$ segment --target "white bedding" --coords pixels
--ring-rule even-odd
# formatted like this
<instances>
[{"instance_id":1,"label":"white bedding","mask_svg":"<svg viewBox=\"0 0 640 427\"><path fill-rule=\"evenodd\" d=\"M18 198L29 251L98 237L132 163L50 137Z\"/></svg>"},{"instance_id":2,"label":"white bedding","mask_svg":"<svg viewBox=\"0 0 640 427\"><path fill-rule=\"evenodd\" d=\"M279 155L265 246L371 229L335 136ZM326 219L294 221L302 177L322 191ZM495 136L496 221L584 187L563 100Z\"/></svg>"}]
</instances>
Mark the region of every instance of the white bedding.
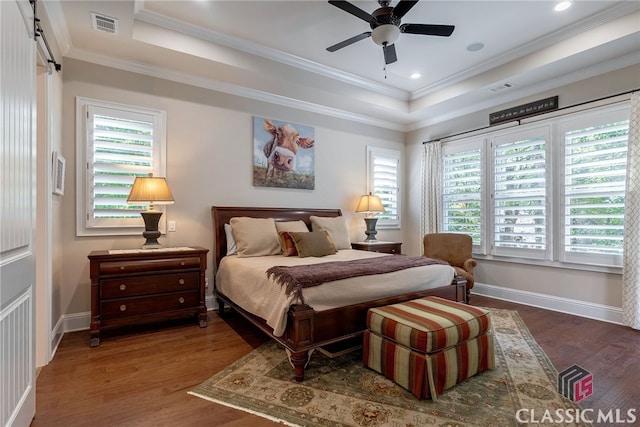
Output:
<instances>
[{"instance_id":1,"label":"white bedding","mask_svg":"<svg viewBox=\"0 0 640 427\"><path fill-rule=\"evenodd\" d=\"M276 336L281 336L284 332L286 324L286 315L290 305L297 302L294 295L286 296L284 288L267 277L266 270L273 266L289 266L337 261L342 261L381 256L397 256L357 250L345 249L333 255L316 258L287 257L280 255L242 258L234 255L225 257L221 260L216 276L216 288L245 310L266 320L267 324L272 327ZM442 286L452 282L454 275L454 269L447 265L427 265L383 274L357 277L329 282L313 287L303 288L304 301L318 312L333 308Z\"/></svg>"}]
</instances>

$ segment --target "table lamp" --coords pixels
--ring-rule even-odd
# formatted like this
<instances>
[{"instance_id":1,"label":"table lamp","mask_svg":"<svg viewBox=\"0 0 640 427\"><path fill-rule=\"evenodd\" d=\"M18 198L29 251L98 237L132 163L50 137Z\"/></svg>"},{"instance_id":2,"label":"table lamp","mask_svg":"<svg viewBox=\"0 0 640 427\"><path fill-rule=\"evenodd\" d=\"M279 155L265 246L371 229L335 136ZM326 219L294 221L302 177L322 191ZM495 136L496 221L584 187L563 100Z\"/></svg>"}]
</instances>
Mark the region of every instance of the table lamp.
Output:
<instances>
[{"instance_id":1,"label":"table lamp","mask_svg":"<svg viewBox=\"0 0 640 427\"><path fill-rule=\"evenodd\" d=\"M372 215L377 212L385 212L385 209L379 197L370 194L361 196L356 212L357 213L361 213L363 212L367 214L365 218L366 228L365 234L368 235L364 242L369 242L376 241L375 235L377 234L375 227L378 219Z\"/></svg>"},{"instance_id":2,"label":"table lamp","mask_svg":"<svg viewBox=\"0 0 640 427\"><path fill-rule=\"evenodd\" d=\"M147 239L141 249L153 249L162 247L157 240L161 233L158 228L158 224L162 213L155 208L155 205L165 205L174 203L174 199L169 187L164 177L154 177L150 172L148 177L136 177L127 200L128 203L142 203L149 204L148 210L140 212L145 224L145 231L141 234Z\"/></svg>"}]
</instances>

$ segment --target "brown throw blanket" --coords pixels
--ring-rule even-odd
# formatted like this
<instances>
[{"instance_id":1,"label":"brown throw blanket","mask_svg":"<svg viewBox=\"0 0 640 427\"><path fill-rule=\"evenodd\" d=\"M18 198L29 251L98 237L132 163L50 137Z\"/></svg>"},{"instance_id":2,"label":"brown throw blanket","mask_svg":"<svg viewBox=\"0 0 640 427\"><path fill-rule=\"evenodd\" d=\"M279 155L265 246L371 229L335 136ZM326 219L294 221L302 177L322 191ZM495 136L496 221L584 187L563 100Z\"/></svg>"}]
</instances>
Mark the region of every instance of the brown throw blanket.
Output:
<instances>
[{"instance_id":1,"label":"brown throw blanket","mask_svg":"<svg viewBox=\"0 0 640 427\"><path fill-rule=\"evenodd\" d=\"M268 269L266 273L269 278L273 278L276 283L286 287L286 295L294 294L304 304L304 299L302 293L303 288L317 286L327 282L361 276L389 273L409 268L437 264L449 265L446 261L424 257L412 257L404 255L388 256L347 261L339 261L317 264L294 266L275 266Z\"/></svg>"}]
</instances>

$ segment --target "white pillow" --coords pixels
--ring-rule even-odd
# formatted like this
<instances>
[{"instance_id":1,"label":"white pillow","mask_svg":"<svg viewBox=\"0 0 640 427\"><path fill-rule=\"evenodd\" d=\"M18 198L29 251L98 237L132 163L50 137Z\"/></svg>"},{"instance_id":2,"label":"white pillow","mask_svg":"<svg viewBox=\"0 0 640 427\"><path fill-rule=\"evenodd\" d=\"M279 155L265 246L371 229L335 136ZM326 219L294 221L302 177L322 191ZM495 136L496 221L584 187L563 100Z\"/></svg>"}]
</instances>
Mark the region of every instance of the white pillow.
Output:
<instances>
[{"instance_id":1,"label":"white pillow","mask_svg":"<svg viewBox=\"0 0 640 427\"><path fill-rule=\"evenodd\" d=\"M277 232L279 233L284 231L289 232L308 232L309 230L306 224L301 220L296 221L276 221L275 224Z\"/></svg>"},{"instance_id":2,"label":"white pillow","mask_svg":"<svg viewBox=\"0 0 640 427\"><path fill-rule=\"evenodd\" d=\"M226 255L233 255L237 253L237 246L236 242L231 225L229 224L224 224L224 228L226 237L227 248L226 251Z\"/></svg>"},{"instance_id":3,"label":"white pillow","mask_svg":"<svg viewBox=\"0 0 640 427\"><path fill-rule=\"evenodd\" d=\"M328 217L310 216L310 219L313 231L326 230L329 234L337 249L351 249L351 245L349 233L346 221L343 216L333 217Z\"/></svg>"},{"instance_id":4,"label":"white pillow","mask_svg":"<svg viewBox=\"0 0 640 427\"><path fill-rule=\"evenodd\" d=\"M281 248L277 230L276 230L274 218L261 218L235 217L230 219L230 224L236 241L237 249L237 253L239 257L245 257L275 255L281 254Z\"/></svg>"}]
</instances>

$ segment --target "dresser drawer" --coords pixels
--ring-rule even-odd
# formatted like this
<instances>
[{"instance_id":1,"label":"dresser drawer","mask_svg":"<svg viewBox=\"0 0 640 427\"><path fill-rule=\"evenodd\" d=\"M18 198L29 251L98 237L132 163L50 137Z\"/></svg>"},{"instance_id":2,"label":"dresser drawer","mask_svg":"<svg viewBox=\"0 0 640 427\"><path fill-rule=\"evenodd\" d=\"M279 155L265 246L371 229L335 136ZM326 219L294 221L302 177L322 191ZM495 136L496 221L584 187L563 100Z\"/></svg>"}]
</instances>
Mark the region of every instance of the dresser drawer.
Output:
<instances>
[{"instance_id":1,"label":"dresser drawer","mask_svg":"<svg viewBox=\"0 0 640 427\"><path fill-rule=\"evenodd\" d=\"M196 269L200 268L200 257L181 257L177 258L156 259L140 261L108 261L100 263L100 274L105 275L127 274L149 272L157 272L161 270L168 270L192 268Z\"/></svg>"},{"instance_id":2,"label":"dresser drawer","mask_svg":"<svg viewBox=\"0 0 640 427\"><path fill-rule=\"evenodd\" d=\"M141 297L126 299L120 299L105 301L101 302L101 315L103 320L113 319L157 313L162 312L186 309L197 308L199 303L199 291L192 291L190 292L180 292L169 294L145 297Z\"/></svg>"},{"instance_id":3,"label":"dresser drawer","mask_svg":"<svg viewBox=\"0 0 640 427\"><path fill-rule=\"evenodd\" d=\"M167 248L157 251L114 251L104 250L91 252L88 257L90 261L91 301L90 346L95 347L100 345L101 329L156 322L189 316L196 317L200 327L207 327L208 317L205 299L205 278L208 248L197 247Z\"/></svg>"},{"instance_id":4,"label":"dresser drawer","mask_svg":"<svg viewBox=\"0 0 640 427\"><path fill-rule=\"evenodd\" d=\"M100 281L100 295L102 299L109 299L177 291L190 290L195 290L199 289L200 283L200 276L198 272L187 272L183 273L178 273L151 275L136 277L126 277L110 279L104 279Z\"/></svg>"}]
</instances>

